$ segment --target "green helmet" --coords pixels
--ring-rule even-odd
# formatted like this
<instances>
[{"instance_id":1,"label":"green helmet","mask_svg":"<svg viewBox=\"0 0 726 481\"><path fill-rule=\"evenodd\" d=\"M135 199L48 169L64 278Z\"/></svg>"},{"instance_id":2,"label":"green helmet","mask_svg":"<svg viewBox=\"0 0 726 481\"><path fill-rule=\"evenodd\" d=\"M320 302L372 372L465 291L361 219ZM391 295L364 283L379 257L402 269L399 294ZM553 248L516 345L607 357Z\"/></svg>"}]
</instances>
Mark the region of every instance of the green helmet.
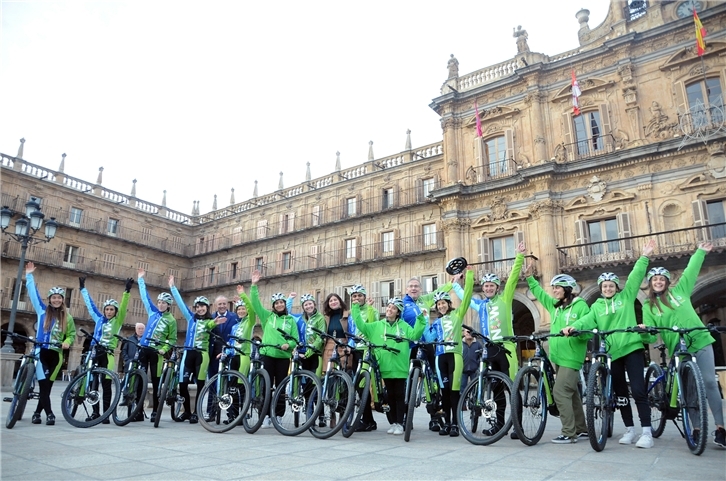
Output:
<instances>
[{"instance_id":1,"label":"green helmet","mask_svg":"<svg viewBox=\"0 0 726 481\"><path fill-rule=\"evenodd\" d=\"M444 300L450 302L451 302L451 297L449 293L447 292L436 292L434 295L434 299L433 297L434 302L438 302L440 300Z\"/></svg>"},{"instance_id":2,"label":"green helmet","mask_svg":"<svg viewBox=\"0 0 726 481\"><path fill-rule=\"evenodd\" d=\"M56 286L49 289L48 294L49 299L51 296L56 294L61 296L64 297L66 292L64 288L57 286Z\"/></svg>"},{"instance_id":3,"label":"green helmet","mask_svg":"<svg viewBox=\"0 0 726 481\"><path fill-rule=\"evenodd\" d=\"M107 299L103 304L103 308L108 307L106 306L111 306L117 309L118 311L120 304L119 306L119 302L114 299Z\"/></svg>"},{"instance_id":4,"label":"green helmet","mask_svg":"<svg viewBox=\"0 0 726 481\"><path fill-rule=\"evenodd\" d=\"M311 294L303 294L300 299L300 303L301 305L308 301L313 301L311 302L316 303L315 297Z\"/></svg>"},{"instance_id":5,"label":"green helmet","mask_svg":"<svg viewBox=\"0 0 726 481\"><path fill-rule=\"evenodd\" d=\"M481 280L481 286L485 283L490 282L495 284L498 286L502 285L501 284L501 279L496 274L490 273L484 275Z\"/></svg>"},{"instance_id":6,"label":"green helmet","mask_svg":"<svg viewBox=\"0 0 726 481\"><path fill-rule=\"evenodd\" d=\"M669 281L671 280L671 276L670 272L666 269L662 267L656 267L651 269L650 269L647 274L647 279L649 282L651 278L656 275L660 275L666 277Z\"/></svg>"},{"instance_id":7,"label":"green helmet","mask_svg":"<svg viewBox=\"0 0 726 481\"><path fill-rule=\"evenodd\" d=\"M576 282L573 277L566 274L558 274L551 279L550 285L553 286L569 287L574 289L576 286Z\"/></svg>"},{"instance_id":8,"label":"green helmet","mask_svg":"<svg viewBox=\"0 0 726 481\"><path fill-rule=\"evenodd\" d=\"M200 297L195 298L193 305L195 306L198 304L202 304L207 306L208 308L210 305L210 303L207 297L203 296L198 296Z\"/></svg>"},{"instance_id":9,"label":"green helmet","mask_svg":"<svg viewBox=\"0 0 726 481\"><path fill-rule=\"evenodd\" d=\"M393 304L402 314L404 307L403 301L401 298L397 297L392 297L394 298L389 298L387 303L388 305Z\"/></svg>"}]
</instances>

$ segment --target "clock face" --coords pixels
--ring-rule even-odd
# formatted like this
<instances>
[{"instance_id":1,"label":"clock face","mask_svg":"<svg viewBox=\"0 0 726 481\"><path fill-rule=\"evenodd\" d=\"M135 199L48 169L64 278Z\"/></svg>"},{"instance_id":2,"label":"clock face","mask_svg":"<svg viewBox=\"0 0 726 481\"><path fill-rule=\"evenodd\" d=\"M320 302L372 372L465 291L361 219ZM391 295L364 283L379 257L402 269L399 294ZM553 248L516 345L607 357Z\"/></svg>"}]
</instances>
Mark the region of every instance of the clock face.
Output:
<instances>
[{"instance_id":1,"label":"clock face","mask_svg":"<svg viewBox=\"0 0 726 481\"><path fill-rule=\"evenodd\" d=\"M703 7L702 2L697 0L688 0L678 5L676 12L678 18L684 18L692 16L694 8L697 12L701 12Z\"/></svg>"}]
</instances>

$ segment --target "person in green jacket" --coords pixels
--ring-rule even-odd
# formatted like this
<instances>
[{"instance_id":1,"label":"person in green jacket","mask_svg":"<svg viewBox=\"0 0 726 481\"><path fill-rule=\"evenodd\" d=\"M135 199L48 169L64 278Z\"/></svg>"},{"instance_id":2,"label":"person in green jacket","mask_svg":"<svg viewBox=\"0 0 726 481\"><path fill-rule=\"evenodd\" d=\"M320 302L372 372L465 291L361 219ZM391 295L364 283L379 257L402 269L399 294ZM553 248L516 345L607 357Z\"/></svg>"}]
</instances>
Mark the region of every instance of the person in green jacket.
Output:
<instances>
[{"instance_id":1,"label":"person in green jacket","mask_svg":"<svg viewBox=\"0 0 726 481\"><path fill-rule=\"evenodd\" d=\"M385 344L400 351L397 353L381 350L376 353L379 363L381 374L386 387L390 409L387 415L390 427L387 433L397 435L403 434L403 421L405 409L405 389L406 379L408 375L410 348L408 341L400 341L386 337L388 335L405 337L411 339L420 339L427 324L427 312L423 311L418 315L413 328L400 317L404 309L403 300L396 297L388 300L385 318L375 322L366 323L361 316L360 305L352 302L351 312L359 331L375 344Z\"/></svg>"},{"instance_id":2,"label":"person in green jacket","mask_svg":"<svg viewBox=\"0 0 726 481\"><path fill-rule=\"evenodd\" d=\"M671 286L671 274L667 269L660 267L653 267L647 275L649 289L648 298L643 308L643 321L646 326L653 326L671 328L676 326L680 328L700 327L704 325L691 303L691 296L700 270L706 255L714 248L710 242L704 242L699 244L678 282L675 286ZM694 354L703 379L709 406L717 426L714 443L726 449L726 433L721 398L716 380L714 356L712 346L714 339L707 330L700 330L689 333L688 351ZM660 334L671 356L675 350L679 341L679 334L675 332L661 331ZM657 336L648 336L648 343L656 342Z\"/></svg>"},{"instance_id":3,"label":"person in green jacket","mask_svg":"<svg viewBox=\"0 0 726 481\"><path fill-rule=\"evenodd\" d=\"M555 364L556 380L552 394L559 412L562 425L561 434L551 441L556 444L576 443L579 437L587 437L587 429L579 386L579 372L582 367L586 354L588 336L579 336L575 337L549 337L550 360ZM576 283L575 279L565 274L558 274L552 278L550 283L553 292L552 296L548 295L533 276L528 275L527 282L532 293L550 315L551 325L550 333L558 333L563 329L589 313L590 309L584 300L573 293ZM525 275L532 271L532 267L531 263L525 270Z\"/></svg>"},{"instance_id":4,"label":"person in green jacket","mask_svg":"<svg viewBox=\"0 0 726 481\"><path fill-rule=\"evenodd\" d=\"M39 400L31 422L35 424L41 424L41 413L44 409L46 413L46 425L55 425L55 419L51 404L50 396L53 384L63 364L63 350L69 349L73 344L76 336L74 318L66 311L65 301L65 289L57 286L51 288L48 292L48 306L44 304L34 280L33 274L35 267L33 262L28 262L25 269L26 277L26 289L37 316L36 331L36 340L45 344L38 348L39 362L36 363L36 376L39 387Z\"/></svg>"},{"instance_id":5,"label":"person in green jacket","mask_svg":"<svg viewBox=\"0 0 726 481\"><path fill-rule=\"evenodd\" d=\"M95 361L99 366L114 371L115 367L115 359L114 352L118 343L117 337L124 322L130 297L130 291L134 281L131 277L127 279L120 303L114 299L107 299L103 304L103 312L99 311L85 287L86 277L79 277L79 285L81 294L90 316L95 321L94 336L107 351L98 351ZM104 413L109 409L112 395L111 390L111 379L104 377L102 381ZM86 422L100 417L100 406L97 402L93 407L93 412ZM109 425L111 421L107 418L101 423ZM93 339L92 344L97 342Z\"/></svg>"},{"instance_id":6,"label":"person in green jacket","mask_svg":"<svg viewBox=\"0 0 726 481\"><path fill-rule=\"evenodd\" d=\"M236 288L239 298L235 303L235 313L238 317L239 321L233 328L231 335L243 339L251 340L253 335L254 329L258 322L257 316L251 302L242 285L238 285ZM251 351L251 347L250 343L234 341L235 347L241 350L243 354L237 353L231 363L230 366L232 370L237 370L244 375L248 376L251 363L250 357Z\"/></svg>"},{"instance_id":7,"label":"person in green jacket","mask_svg":"<svg viewBox=\"0 0 726 481\"><path fill-rule=\"evenodd\" d=\"M291 345L289 341L282 336L278 329L282 330L297 341L299 338L296 320L287 312L285 295L281 293L276 293L271 296L272 306L272 312L265 309L260 300L257 284L261 278L260 270L253 270L251 277L250 300L255 312L259 317L263 331L262 343L279 346L279 348L267 347L262 348L260 352L264 368L269 374L273 391L288 374L291 356L296 345ZM275 408L275 415L279 417L283 416L285 407L282 395L280 401ZM271 421L268 416L263 423L263 429L272 427Z\"/></svg>"},{"instance_id":8,"label":"person in green jacket","mask_svg":"<svg viewBox=\"0 0 726 481\"><path fill-rule=\"evenodd\" d=\"M587 315L562 330L567 336L574 330L610 330L636 327L635 302L649 262L648 256L654 251L655 241L651 240L643 247L641 257L637 260L627 280L624 288L620 290L618 276L610 272L601 274L598 279L602 297L595 302ZM644 348L642 338L631 333L623 332L611 334L608 338L608 351L612 359L611 367L613 390L618 397L628 398L628 385L625 374L627 370L630 383L630 389L637 408L642 429L642 433L635 446L642 448L651 448L653 444L650 415L650 407L648 403L644 377ZM619 444L632 444L635 438L632 408L629 402L620 408L623 421L626 427L626 433L619 439Z\"/></svg>"}]
</instances>

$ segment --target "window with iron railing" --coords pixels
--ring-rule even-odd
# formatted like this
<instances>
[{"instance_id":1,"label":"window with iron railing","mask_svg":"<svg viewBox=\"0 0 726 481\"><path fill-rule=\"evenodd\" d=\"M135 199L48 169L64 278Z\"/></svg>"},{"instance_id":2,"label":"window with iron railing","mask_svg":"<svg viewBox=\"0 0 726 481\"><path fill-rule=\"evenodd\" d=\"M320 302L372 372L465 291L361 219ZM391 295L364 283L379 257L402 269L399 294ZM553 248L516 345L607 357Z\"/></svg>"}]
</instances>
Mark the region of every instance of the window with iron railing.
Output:
<instances>
[{"instance_id":1,"label":"window with iron railing","mask_svg":"<svg viewBox=\"0 0 726 481\"><path fill-rule=\"evenodd\" d=\"M723 123L723 100L720 82L720 78L716 77L692 83L686 86L686 93L689 111L685 114L686 118L681 120L682 126L685 120L685 128L690 129L697 130L713 128L719 128Z\"/></svg>"},{"instance_id":2,"label":"window with iron railing","mask_svg":"<svg viewBox=\"0 0 726 481\"><path fill-rule=\"evenodd\" d=\"M603 150L605 146L602 134L602 126L600 118L600 113L597 111L585 112L573 118L575 138L577 145L577 152L579 156L586 156L591 153Z\"/></svg>"}]
</instances>

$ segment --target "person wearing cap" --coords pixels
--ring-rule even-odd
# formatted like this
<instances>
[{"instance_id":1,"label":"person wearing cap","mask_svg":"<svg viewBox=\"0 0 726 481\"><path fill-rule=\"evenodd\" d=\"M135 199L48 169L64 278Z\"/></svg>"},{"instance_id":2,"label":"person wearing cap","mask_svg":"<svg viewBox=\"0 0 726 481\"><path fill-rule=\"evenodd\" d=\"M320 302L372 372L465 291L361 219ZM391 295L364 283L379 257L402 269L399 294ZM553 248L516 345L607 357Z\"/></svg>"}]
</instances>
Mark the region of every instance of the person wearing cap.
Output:
<instances>
[{"instance_id":1,"label":"person wearing cap","mask_svg":"<svg viewBox=\"0 0 726 481\"><path fill-rule=\"evenodd\" d=\"M193 304L194 311L187 307L174 283L174 276L170 275L168 280L170 289L174 299L180 307L182 314L187 321L187 328L184 346L186 347L182 356L179 389L179 393L184 399L184 413L174 421L181 422L189 420L191 425L198 423L198 416L196 410L197 402L192 404L188 386L192 379L196 382L197 393L201 392L206 380L207 368L210 361L208 353L210 333L216 326L223 323L227 319L220 317L215 318L210 311L210 302L206 296L195 297Z\"/></svg>"},{"instance_id":2,"label":"person wearing cap","mask_svg":"<svg viewBox=\"0 0 726 481\"><path fill-rule=\"evenodd\" d=\"M683 328L700 327L704 325L691 303L691 298L696 281L706 255L712 250L713 246L710 242L702 242L690 259L687 266L675 286L671 285L671 273L663 267L654 267L647 272L648 290L648 298L643 307L643 325L670 328L676 327ZM689 333L688 351L693 354L701 372L709 406L715 421L716 427L714 443L726 449L726 434L721 397L716 380L714 352L712 346L714 339L707 330L698 330ZM676 349L679 341L678 332L661 331L659 332L671 356ZM651 343L657 341L657 335L649 335L646 342ZM697 429L692 436L697 437Z\"/></svg>"},{"instance_id":3,"label":"person wearing cap","mask_svg":"<svg viewBox=\"0 0 726 481\"><path fill-rule=\"evenodd\" d=\"M115 359L114 352L118 343L117 337L124 322L130 297L130 291L134 281L131 277L127 279L120 303L114 299L109 299L103 302L103 313L98 310L85 286L86 277L79 277L79 283L80 291L89 313L95 324L93 345L98 340L100 345L104 347L106 352L99 350L94 362L101 367L107 368L112 371L115 369ZM103 404L104 412L109 409L112 395L111 390L111 379L105 377L101 380L103 391ZM87 421L100 417L100 407L97 402L93 407L93 412ZM108 417L101 423L110 424Z\"/></svg>"},{"instance_id":4,"label":"person wearing cap","mask_svg":"<svg viewBox=\"0 0 726 481\"><path fill-rule=\"evenodd\" d=\"M579 437L587 438L587 428L579 386L579 372L584 364L589 336L573 337L549 337L549 359L555 364L556 380L552 394L559 413L562 426L560 434L551 441L556 444L576 443ZM555 275L550 282L553 294L549 296L531 274L533 265L529 264L524 271L529 288L533 295L549 314L551 323L550 333L558 333L563 329L589 313L590 309L586 302L573 292L577 285L574 278L566 274Z\"/></svg>"},{"instance_id":5,"label":"person wearing cap","mask_svg":"<svg viewBox=\"0 0 726 481\"><path fill-rule=\"evenodd\" d=\"M51 288L48 292L48 306L44 304L34 279L33 274L35 267L33 262L27 262L25 270L27 291L37 315L36 334L36 340L43 343L38 349L39 361L36 365L36 377L38 381L39 389L38 404L31 420L32 424L41 424L41 412L46 411L46 425L55 425L55 416L52 409L50 396L53 384L63 364L63 350L69 349L76 337L74 318L67 311L65 304L65 289L57 286Z\"/></svg>"},{"instance_id":6,"label":"person wearing cap","mask_svg":"<svg viewBox=\"0 0 726 481\"><path fill-rule=\"evenodd\" d=\"M284 294L278 292L271 296L272 307L271 311L264 308L261 302L257 284L261 278L260 270L254 270L251 275L250 301L253 308L259 318L263 331L262 343L279 346L279 348L269 347L263 347L260 352L264 368L270 375L271 387L273 391L283 380L287 376L293 351L298 346L291 344L278 330L283 331L297 342L299 338L296 320L288 313L286 305L286 298ZM280 403L273 407L276 417L284 415L285 403ZM263 422L263 428L270 428L272 425L269 416Z\"/></svg>"},{"instance_id":7,"label":"person wearing cap","mask_svg":"<svg viewBox=\"0 0 726 481\"><path fill-rule=\"evenodd\" d=\"M173 300L172 294L165 292L158 294L156 305L153 304L146 288L144 277L145 269L139 268L137 280L140 296L148 316L148 319L144 333L139 341L138 345L141 350L139 357L140 364L150 375L153 391L153 409L149 420L154 423L159 401L159 385L163 362L163 357L170 351L170 346L166 344L157 344L158 340L175 345L177 340L177 322L170 310Z\"/></svg>"},{"instance_id":8,"label":"person wearing cap","mask_svg":"<svg viewBox=\"0 0 726 481\"><path fill-rule=\"evenodd\" d=\"M462 324L473 294L474 278L474 270L468 269L466 273L463 299L460 307L454 309L451 302L451 295L446 292L437 292L434 297L437 318L423 334L427 341L455 342L455 346L435 346L435 366L442 388L443 425L439 430L439 435L455 437L459 436L458 420L456 414L456 410L458 406L463 367ZM459 274L452 279L452 283L459 279L463 274Z\"/></svg>"},{"instance_id":9,"label":"person wearing cap","mask_svg":"<svg viewBox=\"0 0 726 481\"><path fill-rule=\"evenodd\" d=\"M385 317L375 322L366 323L361 316L361 312L359 303L353 303L351 307L352 316L356 323L357 328L363 335L377 343L383 342L391 348L398 349L398 353L380 349L376 352L382 377L386 388L390 410L387 415L390 426L388 434L399 435L403 434L403 422L406 402L405 397L405 387L408 374L410 349L409 342L388 338L387 335L403 337L411 339L420 339L427 324L427 311L422 311L418 316L413 328L401 318L404 307L403 299L395 297L388 300Z\"/></svg>"},{"instance_id":10,"label":"person wearing cap","mask_svg":"<svg viewBox=\"0 0 726 481\"><path fill-rule=\"evenodd\" d=\"M636 327L635 302L641 284L644 278L649 261L648 257L654 250L656 241L650 240L643 247L641 257L636 261L622 291L619 286L620 281L618 276L611 272L602 273L598 278L598 283L602 296L591 305L589 313L561 330L567 336L575 330L606 330L623 329ZM643 337L626 332L613 333L608 338L608 351L612 359L611 369L613 390L618 397L629 398L626 370L630 381L630 390L635 401L642 429L642 433L636 443L637 447L647 449L653 447L650 415L651 409L648 402L644 378L644 352ZM619 408L627 432L619 440L620 444L632 444L636 437L631 404L629 402Z\"/></svg>"}]
</instances>

